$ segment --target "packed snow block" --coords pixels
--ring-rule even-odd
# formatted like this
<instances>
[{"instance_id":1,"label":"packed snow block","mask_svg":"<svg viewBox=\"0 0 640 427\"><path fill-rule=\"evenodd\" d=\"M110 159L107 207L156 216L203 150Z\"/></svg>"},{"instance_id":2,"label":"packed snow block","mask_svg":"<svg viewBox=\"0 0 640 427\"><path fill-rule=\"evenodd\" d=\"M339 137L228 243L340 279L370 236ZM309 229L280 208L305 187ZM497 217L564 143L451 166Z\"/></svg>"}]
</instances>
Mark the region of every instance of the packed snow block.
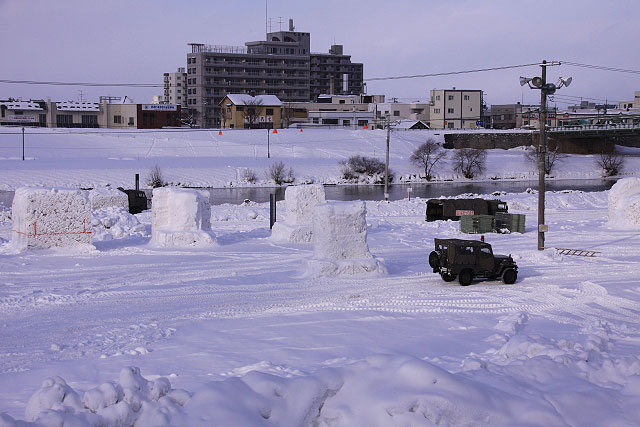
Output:
<instances>
[{"instance_id":1,"label":"packed snow block","mask_svg":"<svg viewBox=\"0 0 640 427\"><path fill-rule=\"evenodd\" d=\"M123 208L128 210L129 206L127 194L117 189L106 187L96 188L89 191L89 199L92 211L95 210L112 207Z\"/></svg>"},{"instance_id":2,"label":"packed snow block","mask_svg":"<svg viewBox=\"0 0 640 427\"><path fill-rule=\"evenodd\" d=\"M309 185L288 186L285 191L285 201L286 217L285 221L275 223L272 230L272 239L279 241L288 241L294 243L307 243L312 241L312 226L313 210L315 206L325 203L325 194L324 187L319 184L311 184Z\"/></svg>"},{"instance_id":3,"label":"packed snow block","mask_svg":"<svg viewBox=\"0 0 640 427\"><path fill-rule=\"evenodd\" d=\"M383 262L373 257L369 250L367 243L366 206L364 202L358 201L356 202L332 202L315 206L313 213L313 239L314 255L312 259L308 261L308 273L314 276L359 275L373 275L387 274Z\"/></svg>"},{"instance_id":4,"label":"packed snow block","mask_svg":"<svg viewBox=\"0 0 640 427\"><path fill-rule=\"evenodd\" d=\"M168 247L208 246L215 243L215 236L211 229L211 210L208 191L172 188L155 188L153 192L152 217L152 235L151 244L155 246Z\"/></svg>"},{"instance_id":5,"label":"packed snow block","mask_svg":"<svg viewBox=\"0 0 640 427\"><path fill-rule=\"evenodd\" d=\"M640 229L640 178L633 177L622 179L616 182L608 192L609 226L615 228L627 228Z\"/></svg>"},{"instance_id":6,"label":"packed snow block","mask_svg":"<svg viewBox=\"0 0 640 427\"><path fill-rule=\"evenodd\" d=\"M91 210L87 191L75 189L51 188L35 188L21 187L16 190L12 205L12 216L13 222L11 244L18 249L64 247L91 245L92 241L91 220Z\"/></svg>"}]
</instances>

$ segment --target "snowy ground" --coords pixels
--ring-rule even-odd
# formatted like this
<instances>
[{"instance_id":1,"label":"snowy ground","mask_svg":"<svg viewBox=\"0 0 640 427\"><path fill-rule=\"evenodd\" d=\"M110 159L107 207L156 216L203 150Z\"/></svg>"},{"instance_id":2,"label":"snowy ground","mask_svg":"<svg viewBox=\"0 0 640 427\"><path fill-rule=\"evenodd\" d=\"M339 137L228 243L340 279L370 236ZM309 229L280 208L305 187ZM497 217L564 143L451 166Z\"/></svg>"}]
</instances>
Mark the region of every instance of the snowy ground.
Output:
<instances>
[{"instance_id":1,"label":"snowy ground","mask_svg":"<svg viewBox=\"0 0 640 427\"><path fill-rule=\"evenodd\" d=\"M567 192L547 194L548 246L601 250L599 257L588 259L556 255L554 250L536 251L536 193L501 194L512 212L528 214L526 234L486 235L496 253L511 253L521 272L515 285L480 281L467 288L442 281L426 264L435 237L461 237L458 222L424 222L425 201L366 202L370 251L385 261L389 276L363 279L302 277L304 261L312 256L312 245L274 244L268 238L268 205L212 207L212 225L220 245L210 250L155 250L147 246L151 220L149 211L136 216L142 223L107 212L95 219L96 250L86 253L39 251L16 254L0 245L0 411L2 420L33 418L55 400L51 390L62 390L66 407L93 407L77 417L89 422L95 412L110 420L126 420L133 413L122 406L141 408L138 425L254 425L387 426L410 425L512 425L633 426L640 420L640 285L638 281L640 242L639 231L608 228L606 193ZM54 170L37 169L40 176L71 185L75 175L65 172L65 160L58 160ZM25 170L0 170L9 188L27 177ZM9 212L0 210L0 244L11 237ZM45 377L62 376L68 385L52 380L29 402ZM203 180L229 180L219 165ZM109 180L127 176L135 169L113 168ZM183 166L180 177L188 177L189 166ZM73 417L58 411L48 417ZM133 366L152 384L143 383ZM108 381L100 390L85 392ZM378 135L346 131L354 135ZM326 161L335 165L333 154Z\"/></svg>"},{"instance_id":2,"label":"snowy ground","mask_svg":"<svg viewBox=\"0 0 640 427\"><path fill-rule=\"evenodd\" d=\"M339 162L355 154L385 159L386 131L380 130L305 129L303 133L293 129L279 130L277 134L269 134L269 150L272 158L267 158L267 130L225 130L221 136L214 130L123 131L99 129L27 129L25 139L25 162L21 161L22 151L22 135L18 128L0 127L0 190L12 190L24 185L32 186L97 187L107 184L132 188L134 173L140 173L144 186L146 176L155 165L160 166L167 181L180 185L200 187L224 187L249 185L241 179L246 169L252 170L258 178L256 185L269 185L265 177L265 169L278 160L293 168L297 182L339 183L341 175ZM390 146L390 166L399 178L420 181L416 174L423 172L409 163L409 156L430 136L443 143L445 130L427 130L422 131L392 131ZM522 148L507 150L489 150L486 173L476 179L514 179L529 180L537 178L537 165L525 161ZM602 172L593 164L597 156L569 156L552 174L556 179L599 178ZM451 166L449 160L435 171L436 180L466 181L463 177L451 171ZM624 174L636 174L640 169L639 149L624 149L629 155Z\"/></svg>"}]
</instances>

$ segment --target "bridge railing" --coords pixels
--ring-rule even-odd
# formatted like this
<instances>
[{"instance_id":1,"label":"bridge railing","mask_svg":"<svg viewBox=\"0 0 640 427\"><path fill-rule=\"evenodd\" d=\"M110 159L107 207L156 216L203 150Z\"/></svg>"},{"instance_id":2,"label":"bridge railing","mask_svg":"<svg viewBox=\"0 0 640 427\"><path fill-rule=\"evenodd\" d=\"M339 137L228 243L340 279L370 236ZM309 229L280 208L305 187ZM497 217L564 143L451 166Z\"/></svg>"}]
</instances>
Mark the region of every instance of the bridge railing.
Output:
<instances>
[{"instance_id":1,"label":"bridge railing","mask_svg":"<svg viewBox=\"0 0 640 427\"><path fill-rule=\"evenodd\" d=\"M562 126L552 127L548 128L548 131L553 132L577 131L592 130L609 130L632 129L640 129L640 122L635 124L598 124L582 125Z\"/></svg>"}]
</instances>

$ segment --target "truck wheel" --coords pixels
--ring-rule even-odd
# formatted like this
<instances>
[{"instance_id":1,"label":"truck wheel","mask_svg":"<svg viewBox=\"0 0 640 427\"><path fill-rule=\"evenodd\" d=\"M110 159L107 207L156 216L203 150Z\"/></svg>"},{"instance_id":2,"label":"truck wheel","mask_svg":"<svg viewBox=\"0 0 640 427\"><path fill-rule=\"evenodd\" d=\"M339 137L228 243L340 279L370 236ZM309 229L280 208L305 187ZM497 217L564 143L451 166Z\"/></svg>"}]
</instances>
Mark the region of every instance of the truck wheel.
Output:
<instances>
[{"instance_id":1,"label":"truck wheel","mask_svg":"<svg viewBox=\"0 0 640 427\"><path fill-rule=\"evenodd\" d=\"M429 255L429 265L434 269L438 268L440 263L439 262L439 255L436 251L432 251Z\"/></svg>"},{"instance_id":2,"label":"truck wheel","mask_svg":"<svg viewBox=\"0 0 640 427\"><path fill-rule=\"evenodd\" d=\"M459 281L460 285L465 286L466 286L470 285L473 279L473 274L471 270L470 269L466 269L462 271L461 271L459 275Z\"/></svg>"},{"instance_id":3,"label":"truck wheel","mask_svg":"<svg viewBox=\"0 0 640 427\"><path fill-rule=\"evenodd\" d=\"M504 271L502 275L502 279L505 284L514 284L517 279L517 272L515 269L509 268Z\"/></svg>"},{"instance_id":4,"label":"truck wheel","mask_svg":"<svg viewBox=\"0 0 640 427\"><path fill-rule=\"evenodd\" d=\"M455 280L456 279L456 275L444 273L441 273L441 275L442 279L446 282L451 282Z\"/></svg>"}]
</instances>

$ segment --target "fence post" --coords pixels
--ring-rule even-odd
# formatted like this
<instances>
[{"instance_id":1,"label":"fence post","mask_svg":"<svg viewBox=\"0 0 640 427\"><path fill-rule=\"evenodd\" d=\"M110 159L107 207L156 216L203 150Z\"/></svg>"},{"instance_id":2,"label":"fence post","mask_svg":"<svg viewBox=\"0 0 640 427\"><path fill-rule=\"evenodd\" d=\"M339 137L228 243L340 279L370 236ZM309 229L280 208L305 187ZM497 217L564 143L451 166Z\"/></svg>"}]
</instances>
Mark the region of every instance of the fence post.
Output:
<instances>
[{"instance_id":1,"label":"fence post","mask_svg":"<svg viewBox=\"0 0 640 427\"><path fill-rule=\"evenodd\" d=\"M276 221L276 197L275 193L270 193L269 197L270 203L270 228L271 230L273 226Z\"/></svg>"}]
</instances>

